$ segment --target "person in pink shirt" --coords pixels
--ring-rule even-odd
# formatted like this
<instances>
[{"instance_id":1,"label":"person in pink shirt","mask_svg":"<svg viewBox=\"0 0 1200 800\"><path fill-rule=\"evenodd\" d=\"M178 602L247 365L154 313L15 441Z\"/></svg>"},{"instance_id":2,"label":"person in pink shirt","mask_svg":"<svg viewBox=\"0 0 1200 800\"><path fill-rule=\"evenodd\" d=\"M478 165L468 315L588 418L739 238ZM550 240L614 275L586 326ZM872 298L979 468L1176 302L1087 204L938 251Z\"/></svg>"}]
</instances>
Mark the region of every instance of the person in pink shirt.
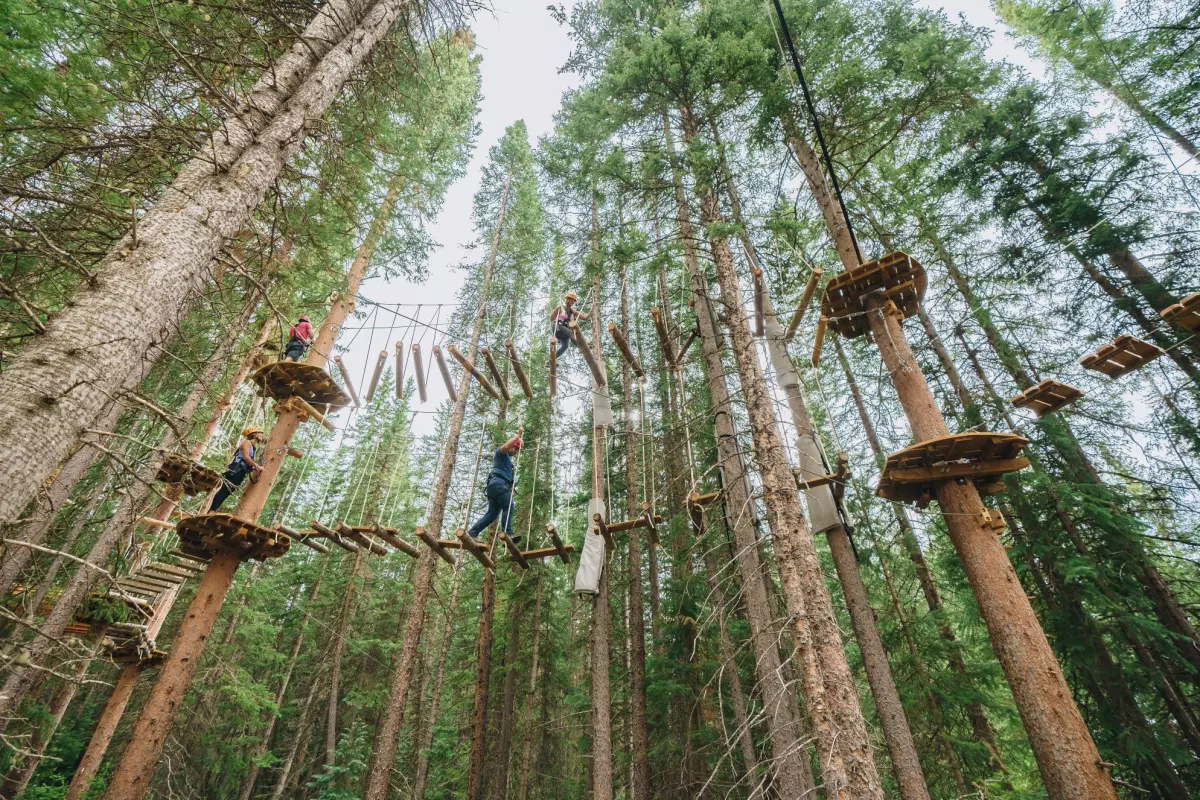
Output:
<instances>
[{"instance_id":1,"label":"person in pink shirt","mask_svg":"<svg viewBox=\"0 0 1200 800\"><path fill-rule=\"evenodd\" d=\"M575 320L586 320L590 316L573 308L578 299L577 293L569 292L564 296L564 304L555 308L551 315L551 320L556 323L554 335L559 344L556 353L556 358L561 358L573 340L573 336L570 327L570 323Z\"/></svg>"},{"instance_id":2,"label":"person in pink shirt","mask_svg":"<svg viewBox=\"0 0 1200 800\"><path fill-rule=\"evenodd\" d=\"M292 326L289 331L289 340L285 349L284 360L299 361L314 340L314 332L307 316L301 315L296 325Z\"/></svg>"}]
</instances>

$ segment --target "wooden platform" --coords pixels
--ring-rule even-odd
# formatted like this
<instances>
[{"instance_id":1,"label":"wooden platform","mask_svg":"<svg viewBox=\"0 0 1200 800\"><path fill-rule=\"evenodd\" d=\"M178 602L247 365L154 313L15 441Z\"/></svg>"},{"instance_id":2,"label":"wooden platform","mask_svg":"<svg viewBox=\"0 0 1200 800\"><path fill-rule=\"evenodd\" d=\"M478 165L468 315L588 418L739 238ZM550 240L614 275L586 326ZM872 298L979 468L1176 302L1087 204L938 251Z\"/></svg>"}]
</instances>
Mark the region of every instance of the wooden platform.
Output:
<instances>
[{"instance_id":1,"label":"wooden platform","mask_svg":"<svg viewBox=\"0 0 1200 800\"><path fill-rule=\"evenodd\" d=\"M1192 333L1200 333L1200 291L1184 297L1180 302L1169 307L1161 313L1162 318L1166 321Z\"/></svg>"},{"instance_id":2,"label":"wooden platform","mask_svg":"<svg viewBox=\"0 0 1200 800\"><path fill-rule=\"evenodd\" d=\"M240 555L243 560L254 559L259 561L280 557L287 553L291 543L290 537L279 531L264 527L230 515L218 513L194 516L180 522L177 528L180 550L183 554L203 559L210 558L218 552L230 550Z\"/></svg>"},{"instance_id":3,"label":"wooden platform","mask_svg":"<svg viewBox=\"0 0 1200 800\"><path fill-rule=\"evenodd\" d=\"M1084 368L1102 373L1111 378L1118 378L1138 368L1164 354L1164 350L1153 344L1128 335L1122 335L1115 338L1114 343L1101 347L1096 351L1081 358L1079 362Z\"/></svg>"},{"instance_id":4,"label":"wooden platform","mask_svg":"<svg viewBox=\"0 0 1200 800\"><path fill-rule=\"evenodd\" d=\"M1012 406L1019 408L1031 408L1039 418L1072 404L1084 396L1082 391L1074 387L1052 379L1047 379L1011 398Z\"/></svg>"},{"instance_id":5,"label":"wooden platform","mask_svg":"<svg viewBox=\"0 0 1200 800\"><path fill-rule=\"evenodd\" d=\"M926 291L927 281L925 272L919 261L898 250L876 261L871 261L837 275L828 282L821 300L821 314L828 318L828 326L841 335L850 338L861 336L870 331L866 313L866 297L876 293L893 302L904 317L914 315Z\"/></svg>"},{"instance_id":6,"label":"wooden platform","mask_svg":"<svg viewBox=\"0 0 1200 800\"><path fill-rule=\"evenodd\" d=\"M336 384L328 373L319 367L291 361L281 361L269 364L253 374L252 379L260 388L259 395L279 400L286 400L292 397L298 397L321 410L342 408L350 402L350 398Z\"/></svg>"},{"instance_id":7,"label":"wooden platform","mask_svg":"<svg viewBox=\"0 0 1200 800\"><path fill-rule=\"evenodd\" d=\"M876 493L879 497L898 502L914 502L923 507L934 498L934 490L938 484L948 480L971 480L985 495L1003 491L1004 485L999 478L1005 474L1023 469L1029 465L1029 460L1020 454L1029 440L1013 434L972 432L927 441L896 452L888 457Z\"/></svg>"},{"instance_id":8,"label":"wooden platform","mask_svg":"<svg viewBox=\"0 0 1200 800\"><path fill-rule=\"evenodd\" d=\"M165 458L156 476L156 480L171 484L178 484L182 489L184 495L191 496L206 494L217 487L222 479L220 474L198 462L176 454L169 454Z\"/></svg>"}]
</instances>

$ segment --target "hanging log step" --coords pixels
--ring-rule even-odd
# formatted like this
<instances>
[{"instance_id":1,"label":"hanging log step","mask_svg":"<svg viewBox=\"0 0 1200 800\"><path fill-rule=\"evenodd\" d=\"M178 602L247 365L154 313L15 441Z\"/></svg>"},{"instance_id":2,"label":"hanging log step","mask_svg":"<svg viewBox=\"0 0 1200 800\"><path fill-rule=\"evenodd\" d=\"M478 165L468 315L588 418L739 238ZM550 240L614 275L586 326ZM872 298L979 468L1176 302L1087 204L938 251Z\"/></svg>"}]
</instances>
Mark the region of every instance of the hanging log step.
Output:
<instances>
[{"instance_id":1,"label":"hanging log step","mask_svg":"<svg viewBox=\"0 0 1200 800\"><path fill-rule=\"evenodd\" d=\"M575 551L574 546L567 545L561 553L557 547L540 548L528 551L521 551L522 557L527 560L534 560L548 558L557 556L564 559L564 563L569 563L569 554Z\"/></svg>"},{"instance_id":2,"label":"hanging log step","mask_svg":"<svg viewBox=\"0 0 1200 800\"><path fill-rule=\"evenodd\" d=\"M389 551L381 545L371 540L364 534L355 530L340 520L337 524L337 529L339 533L353 541L362 548L375 555L386 556Z\"/></svg>"},{"instance_id":3,"label":"hanging log step","mask_svg":"<svg viewBox=\"0 0 1200 800\"><path fill-rule=\"evenodd\" d=\"M1029 440L1014 434L969 432L923 442L892 454L886 461L876 493L879 497L898 502L916 502L921 508L933 499L936 486L948 480L962 481L971 480L983 494L995 494L1005 489L1000 476L1026 468L1029 464L1028 458L1020 455Z\"/></svg>"},{"instance_id":4,"label":"hanging log step","mask_svg":"<svg viewBox=\"0 0 1200 800\"><path fill-rule=\"evenodd\" d=\"M801 298L785 333L785 340L789 342L793 339L796 332L817 289L823 270L815 267L810 274Z\"/></svg>"},{"instance_id":5,"label":"hanging log step","mask_svg":"<svg viewBox=\"0 0 1200 800\"><path fill-rule=\"evenodd\" d=\"M298 541L302 544L322 554L328 554L331 552L328 547L315 541L314 537L303 532L297 531L283 524L279 524L275 528L285 534Z\"/></svg>"},{"instance_id":6,"label":"hanging log step","mask_svg":"<svg viewBox=\"0 0 1200 800\"><path fill-rule=\"evenodd\" d=\"M1200 333L1200 292L1196 292L1185 297L1178 303L1171 306L1161 312L1162 319L1192 333Z\"/></svg>"},{"instance_id":7,"label":"hanging log step","mask_svg":"<svg viewBox=\"0 0 1200 800\"><path fill-rule=\"evenodd\" d=\"M341 356L334 356L334 361L343 380L347 392L356 407L361 407L361 403L353 383L351 375Z\"/></svg>"},{"instance_id":8,"label":"hanging log step","mask_svg":"<svg viewBox=\"0 0 1200 800\"><path fill-rule=\"evenodd\" d=\"M372 374L365 399L368 405L372 402L377 388L382 375L382 372L388 356L387 350L383 350L379 354L375 368Z\"/></svg>"},{"instance_id":9,"label":"hanging log step","mask_svg":"<svg viewBox=\"0 0 1200 800\"><path fill-rule=\"evenodd\" d=\"M468 360L455 346L449 345L447 348L451 355L480 385L490 396L497 400L500 400L500 395L492 385L473 363ZM453 389L447 378L447 385L453 396ZM435 347L435 352L440 353L439 349ZM448 371L443 374L449 375Z\"/></svg>"},{"instance_id":10,"label":"hanging log step","mask_svg":"<svg viewBox=\"0 0 1200 800\"><path fill-rule=\"evenodd\" d=\"M166 456L156 476L156 480L180 486L184 495L191 496L206 494L220 485L222 479L220 474L198 462L174 453Z\"/></svg>"},{"instance_id":11,"label":"hanging log step","mask_svg":"<svg viewBox=\"0 0 1200 800\"><path fill-rule=\"evenodd\" d=\"M328 539L338 546L350 552L358 553L361 549L354 543L345 539L339 531L330 528L313 519L310 523L313 528L313 533L309 535L320 536ZM303 535L309 532L302 532Z\"/></svg>"},{"instance_id":12,"label":"hanging log step","mask_svg":"<svg viewBox=\"0 0 1200 800\"><path fill-rule=\"evenodd\" d=\"M414 558L419 558L421 554L417 548L400 538L398 531L378 525L370 526L354 526L354 530L372 534L386 543Z\"/></svg>"},{"instance_id":13,"label":"hanging log step","mask_svg":"<svg viewBox=\"0 0 1200 800\"><path fill-rule=\"evenodd\" d=\"M642 519L649 533L649 538L652 545L659 546L658 531L658 524L662 518L653 514L651 504L644 502L641 505L643 514Z\"/></svg>"},{"instance_id":14,"label":"hanging log step","mask_svg":"<svg viewBox=\"0 0 1200 800\"><path fill-rule=\"evenodd\" d=\"M821 302L821 313L828 318L828 327L844 337L853 338L866 334L870 329L865 311L867 296L880 295L892 301L904 318L915 315L926 290L927 278L924 269L918 261L905 253L897 251L877 260L871 261L837 275L827 283Z\"/></svg>"},{"instance_id":15,"label":"hanging log step","mask_svg":"<svg viewBox=\"0 0 1200 800\"><path fill-rule=\"evenodd\" d=\"M414 367L419 399L421 403L427 402L427 390L425 378L425 372L420 347L418 343L412 344L412 362Z\"/></svg>"},{"instance_id":16,"label":"hanging log step","mask_svg":"<svg viewBox=\"0 0 1200 800\"><path fill-rule=\"evenodd\" d=\"M524 554L514 542L505 534L501 533L500 536L505 545L509 555L510 560L514 561L524 570L529 570L529 565Z\"/></svg>"},{"instance_id":17,"label":"hanging log step","mask_svg":"<svg viewBox=\"0 0 1200 800\"><path fill-rule=\"evenodd\" d=\"M616 344L620 353L639 379L645 376L640 363L630 347L622 331L617 327L615 323L609 322L608 329L610 335Z\"/></svg>"},{"instance_id":18,"label":"hanging log step","mask_svg":"<svg viewBox=\"0 0 1200 800\"><path fill-rule=\"evenodd\" d=\"M554 525L552 524L547 524L546 529L549 536L553 544L554 550L564 564L570 564L570 559L569 554L576 549L572 546L565 546Z\"/></svg>"},{"instance_id":19,"label":"hanging log step","mask_svg":"<svg viewBox=\"0 0 1200 800\"><path fill-rule=\"evenodd\" d=\"M402 340L397 340L394 347L395 371L396 376L394 389L397 400L402 400L403 396L405 380L403 351L404 345Z\"/></svg>"},{"instance_id":20,"label":"hanging log step","mask_svg":"<svg viewBox=\"0 0 1200 800\"><path fill-rule=\"evenodd\" d=\"M1100 372L1111 378L1118 378L1163 355L1165 351L1156 345L1129 335L1117 336L1112 344L1106 345L1080 359L1079 363L1086 369Z\"/></svg>"},{"instance_id":21,"label":"hanging log step","mask_svg":"<svg viewBox=\"0 0 1200 800\"><path fill-rule=\"evenodd\" d=\"M598 361L582 331L573 319L569 325L575 340L592 374L595 385L599 388L603 388L606 384L605 375Z\"/></svg>"},{"instance_id":22,"label":"hanging log step","mask_svg":"<svg viewBox=\"0 0 1200 800\"><path fill-rule=\"evenodd\" d=\"M437 345L432 345L432 351L446 387L449 399L453 402L457 400L457 393L455 389L449 368L443 354L443 349ZM452 352L456 352L456 349L451 345Z\"/></svg>"},{"instance_id":23,"label":"hanging log step","mask_svg":"<svg viewBox=\"0 0 1200 800\"><path fill-rule=\"evenodd\" d=\"M489 348L484 347L479 349L484 358L487 367L495 382L497 388L503 397L505 403L511 403L511 396L506 384L505 378L498 368Z\"/></svg>"},{"instance_id":24,"label":"hanging log step","mask_svg":"<svg viewBox=\"0 0 1200 800\"><path fill-rule=\"evenodd\" d=\"M674 369L677 362L673 347L666 326L661 309L657 307L652 307L650 311L653 321L656 334L663 352L664 358L669 369Z\"/></svg>"},{"instance_id":25,"label":"hanging log step","mask_svg":"<svg viewBox=\"0 0 1200 800\"><path fill-rule=\"evenodd\" d=\"M259 387L259 395L277 400L285 400L291 397L299 397L316 407L328 406L332 409L342 408L350 402L350 398L337 385L326 371L318 367L298 362L282 361L266 365L253 374L251 378Z\"/></svg>"},{"instance_id":26,"label":"hanging log step","mask_svg":"<svg viewBox=\"0 0 1200 800\"><path fill-rule=\"evenodd\" d=\"M476 558L486 569L494 569L494 564L486 550L473 538L468 535L465 530L460 529L456 534L457 539L461 542L463 548Z\"/></svg>"},{"instance_id":27,"label":"hanging log step","mask_svg":"<svg viewBox=\"0 0 1200 800\"><path fill-rule=\"evenodd\" d=\"M692 343L698 338L699 334L698 328L693 328L688 337L682 344L677 357L678 361L678 364L682 365L685 359L687 353Z\"/></svg>"},{"instance_id":28,"label":"hanging log step","mask_svg":"<svg viewBox=\"0 0 1200 800\"><path fill-rule=\"evenodd\" d=\"M1063 408L1075 402L1085 396L1082 391L1074 387L1052 379L1047 379L1011 398L1010 403L1017 408L1031 408L1039 418Z\"/></svg>"},{"instance_id":29,"label":"hanging log step","mask_svg":"<svg viewBox=\"0 0 1200 800\"><path fill-rule=\"evenodd\" d=\"M435 539L429 535L423 526L416 527L416 534L417 538L427 545L432 551L449 564L454 565L454 558L445 551L448 549L461 549L462 545L457 539L453 540L447 540Z\"/></svg>"},{"instance_id":30,"label":"hanging log step","mask_svg":"<svg viewBox=\"0 0 1200 800\"><path fill-rule=\"evenodd\" d=\"M264 560L284 556L290 547L291 539L285 534L230 515L217 513L193 516L180 522L177 528L180 550L198 557L209 557L221 551L232 551L244 559Z\"/></svg>"},{"instance_id":31,"label":"hanging log step","mask_svg":"<svg viewBox=\"0 0 1200 800\"><path fill-rule=\"evenodd\" d=\"M506 339L505 344L507 356L512 366L518 382L527 398L533 401L533 395L530 383L519 357L518 353L512 339Z\"/></svg>"}]
</instances>

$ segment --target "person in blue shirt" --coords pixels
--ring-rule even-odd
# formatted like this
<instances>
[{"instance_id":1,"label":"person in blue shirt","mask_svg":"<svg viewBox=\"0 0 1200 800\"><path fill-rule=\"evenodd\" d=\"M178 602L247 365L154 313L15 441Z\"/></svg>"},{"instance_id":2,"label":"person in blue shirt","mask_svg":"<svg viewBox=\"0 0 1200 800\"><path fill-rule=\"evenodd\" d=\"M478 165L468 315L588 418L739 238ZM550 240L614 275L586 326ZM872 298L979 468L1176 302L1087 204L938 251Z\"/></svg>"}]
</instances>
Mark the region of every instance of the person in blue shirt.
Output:
<instances>
[{"instance_id":1,"label":"person in blue shirt","mask_svg":"<svg viewBox=\"0 0 1200 800\"><path fill-rule=\"evenodd\" d=\"M514 471L513 456L519 453L523 446L523 427L517 434L494 452L492 468L487 480L486 491L488 506L484 515L472 525L467 534L478 541L484 530L499 518L503 531L515 545L521 538L512 534L511 523L512 489L514 479Z\"/></svg>"}]
</instances>

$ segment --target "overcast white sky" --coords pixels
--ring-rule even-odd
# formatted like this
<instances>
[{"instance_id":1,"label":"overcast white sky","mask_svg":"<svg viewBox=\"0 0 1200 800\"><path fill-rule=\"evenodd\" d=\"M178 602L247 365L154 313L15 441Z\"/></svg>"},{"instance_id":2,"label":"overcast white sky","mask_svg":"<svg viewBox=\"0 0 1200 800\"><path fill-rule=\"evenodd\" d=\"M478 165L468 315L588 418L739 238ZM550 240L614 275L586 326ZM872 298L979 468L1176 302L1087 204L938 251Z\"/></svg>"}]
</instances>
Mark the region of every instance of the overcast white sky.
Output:
<instances>
[{"instance_id":1,"label":"overcast white sky","mask_svg":"<svg viewBox=\"0 0 1200 800\"><path fill-rule=\"evenodd\" d=\"M482 101L479 118L481 130L468 171L449 191L442 213L431 231L441 247L432 255L429 281L422 285L401 281L372 281L364 286L364 295L382 303L453 303L463 276L453 267L463 259L465 245L472 237L471 206L488 150L512 123L523 118L533 141L552 130L553 118L563 93L573 85L575 76L558 72L571 52L566 29L555 23L546 9L547 0L494 0L495 13L479 17L473 26L478 51L482 56ZM969 23L995 30L990 55L1025 65L1030 63L1025 53L1016 50L985 0L916 0L923 6L944 9L952 18L962 14ZM375 359L368 350L366 336L359 336L345 360L357 382L366 361ZM447 395L435 370L431 375L429 402L416 410L433 411ZM427 432L430 415L417 414L415 432ZM370 350L377 354L387 331L379 331Z\"/></svg>"}]
</instances>

